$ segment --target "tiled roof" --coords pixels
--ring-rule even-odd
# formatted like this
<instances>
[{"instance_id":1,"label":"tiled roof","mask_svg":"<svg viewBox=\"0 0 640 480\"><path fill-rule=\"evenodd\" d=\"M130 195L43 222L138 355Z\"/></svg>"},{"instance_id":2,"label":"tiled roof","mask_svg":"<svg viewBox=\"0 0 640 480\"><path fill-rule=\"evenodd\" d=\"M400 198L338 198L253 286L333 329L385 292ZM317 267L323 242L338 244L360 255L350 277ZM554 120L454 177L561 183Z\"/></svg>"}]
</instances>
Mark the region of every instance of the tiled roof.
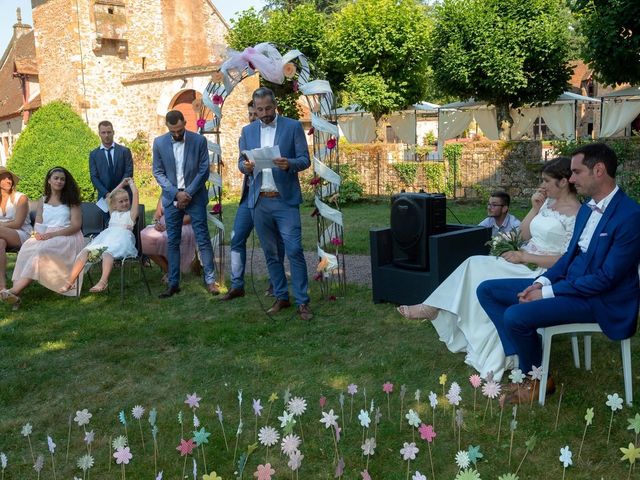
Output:
<instances>
[{"instance_id":1,"label":"tiled roof","mask_svg":"<svg viewBox=\"0 0 640 480\"><path fill-rule=\"evenodd\" d=\"M150 81L163 80L188 76L208 74L212 73L218 69L220 65L208 64L207 65L193 66L157 71L142 72L133 74L123 77L122 82L124 84L140 83Z\"/></svg>"},{"instance_id":2,"label":"tiled roof","mask_svg":"<svg viewBox=\"0 0 640 480\"><path fill-rule=\"evenodd\" d=\"M22 111L23 104L21 80L13 75L15 70L18 73L33 75L37 75L37 66L35 58L35 42L32 30L16 39L13 37L3 57L5 62L0 66L0 118L9 118L19 115ZM34 104L36 99L30 103Z\"/></svg>"}]
</instances>

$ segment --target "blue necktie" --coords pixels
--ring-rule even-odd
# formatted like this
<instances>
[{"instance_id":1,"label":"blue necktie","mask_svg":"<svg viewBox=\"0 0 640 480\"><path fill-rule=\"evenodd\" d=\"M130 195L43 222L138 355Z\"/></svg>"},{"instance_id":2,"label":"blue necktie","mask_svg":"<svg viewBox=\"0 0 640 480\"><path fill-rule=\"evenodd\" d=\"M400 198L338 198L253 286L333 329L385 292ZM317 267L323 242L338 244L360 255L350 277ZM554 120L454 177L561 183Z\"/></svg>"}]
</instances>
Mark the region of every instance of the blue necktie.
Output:
<instances>
[{"instance_id":1,"label":"blue necktie","mask_svg":"<svg viewBox=\"0 0 640 480\"><path fill-rule=\"evenodd\" d=\"M113 151L113 147L112 147L107 150L108 157L108 163L109 169L113 171L114 169Z\"/></svg>"}]
</instances>

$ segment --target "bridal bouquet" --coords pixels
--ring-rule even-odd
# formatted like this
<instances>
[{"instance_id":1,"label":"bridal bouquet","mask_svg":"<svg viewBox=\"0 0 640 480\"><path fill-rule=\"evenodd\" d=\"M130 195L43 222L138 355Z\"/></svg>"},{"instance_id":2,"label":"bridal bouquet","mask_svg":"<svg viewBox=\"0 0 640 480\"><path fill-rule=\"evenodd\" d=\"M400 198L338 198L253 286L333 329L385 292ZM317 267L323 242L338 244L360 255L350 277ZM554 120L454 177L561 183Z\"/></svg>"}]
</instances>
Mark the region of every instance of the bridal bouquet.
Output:
<instances>
[{"instance_id":1,"label":"bridal bouquet","mask_svg":"<svg viewBox=\"0 0 640 480\"><path fill-rule=\"evenodd\" d=\"M507 233L499 233L484 245L490 246L490 254L499 257L504 253L510 251L518 251L525 242L522 238L520 231L516 229L514 229Z\"/></svg>"},{"instance_id":2,"label":"bridal bouquet","mask_svg":"<svg viewBox=\"0 0 640 480\"><path fill-rule=\"evenodd\" d=\"M107 250L106 246L96 248L88 250L87 262L90 263L95 263L99 261L102 257L103 252Z\"/></svg>"}]
</instances>

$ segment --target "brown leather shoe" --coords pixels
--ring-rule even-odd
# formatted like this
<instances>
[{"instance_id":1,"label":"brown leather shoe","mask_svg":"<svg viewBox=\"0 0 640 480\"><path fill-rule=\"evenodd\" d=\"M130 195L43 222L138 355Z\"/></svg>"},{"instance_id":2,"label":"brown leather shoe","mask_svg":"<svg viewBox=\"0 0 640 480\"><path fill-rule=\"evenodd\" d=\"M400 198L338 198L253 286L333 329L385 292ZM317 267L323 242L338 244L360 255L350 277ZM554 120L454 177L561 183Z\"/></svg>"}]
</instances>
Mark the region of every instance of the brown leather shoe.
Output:
<instances>
[{"instance_id":1,"label":"brown leather shoe","mask_svg":"<svg viewBox=\"0 0 640 480\"><path fill-rule=\"evenodd\" d=\"M213 282L215 283L208 284L206 288L207 288L207 291L213 295L217 295L220 294L220 288L218 283L217 282Z\"/></svg>"},{"instance_id":2,"label":"brown leather shoe","mask_svg":"<svg viewBox=\"0 0 640 480\"><path fill-rule=\"evenodd\" d=\"M273 297L273 286L270 282L268 289L266 290L265 291L264 296L271 297Z\"/></svg>"},{"instance_id":3,"label":"brown leather shoe","mask_svg":"<svg viewBox=\"0 0 640 480\"><path fill-rule=\"evenodd\" d=\"M531 403L532 401L537 401L539 394L540 382L526 379L517 390L514 391L508 396L507 401L512 404ZM549 395L554 393L556 388L552 377L548 377L546 388L546 394Z\"/></svg>"},{"instance_id":4,"label":"brown leather shoe","mask_svg":"<svg viewBox=\"0 0 640 480\"><path fill-rule=\"evenodd\" d=\"M275 314L279 312L283 309L287 308L291 306L291 304L289 300L281 300L277 299L273 304L267 311L267 313L271 314Z\"/></svg>"},{"instance_id":5,"label":"brown leather shoe","mask_svg":"<svg viewBox=\"0 0 640 480\"><path fill-rule=\"evenodd\" d=\"M245 295L245 290L243 289L234 289L232 288L223 296L221 298L222 301L227 301L232 300L236 298L244 297Z\"/></svg>"},{"instance_id":6,"label":"brown leather shoe","mask_svg":"<svg viewBox=\"0 0 640 480\"><path fill-rule=\"evenodd\" d=\"M313 318L313 314L310 309L309 304L303 304L298 306L298 314L302 320L308 321L312 319Z\"/></svg>"}]
</instances>

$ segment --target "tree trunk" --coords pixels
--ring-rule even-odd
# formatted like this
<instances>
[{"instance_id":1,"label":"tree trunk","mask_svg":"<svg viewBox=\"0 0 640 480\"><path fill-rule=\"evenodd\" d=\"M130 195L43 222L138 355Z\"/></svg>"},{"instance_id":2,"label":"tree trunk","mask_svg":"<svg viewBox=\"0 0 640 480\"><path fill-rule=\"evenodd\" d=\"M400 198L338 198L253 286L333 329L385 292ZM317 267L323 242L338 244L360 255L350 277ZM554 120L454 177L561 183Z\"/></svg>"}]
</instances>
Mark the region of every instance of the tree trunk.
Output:
<instances>
[{"instance_id":1,"label":"tree trunk","mask_svg":"<svg viewBox=\"0 0 640 480\"><path fill-rule=\"evenodd\" d=\"M374 119L376 123L375 134L376 135L375 142L378 143L382 143L386 142L386 117L382 116L377 118L376 119L374 115Z\"/></svg>"},{"instance_id":2,"label":"tree trunk","mask_svg":"<svg viewBox=\"0 0 640 480\"><path fill-rule=\"evenodd\" d=\"M495 106L496 108L496 116L498 132L500 140L511 140L511 132L510 130L513 124L513 120L510 113L510 104L507 102L497 102Z\"/></svg>"}]
</instances>

